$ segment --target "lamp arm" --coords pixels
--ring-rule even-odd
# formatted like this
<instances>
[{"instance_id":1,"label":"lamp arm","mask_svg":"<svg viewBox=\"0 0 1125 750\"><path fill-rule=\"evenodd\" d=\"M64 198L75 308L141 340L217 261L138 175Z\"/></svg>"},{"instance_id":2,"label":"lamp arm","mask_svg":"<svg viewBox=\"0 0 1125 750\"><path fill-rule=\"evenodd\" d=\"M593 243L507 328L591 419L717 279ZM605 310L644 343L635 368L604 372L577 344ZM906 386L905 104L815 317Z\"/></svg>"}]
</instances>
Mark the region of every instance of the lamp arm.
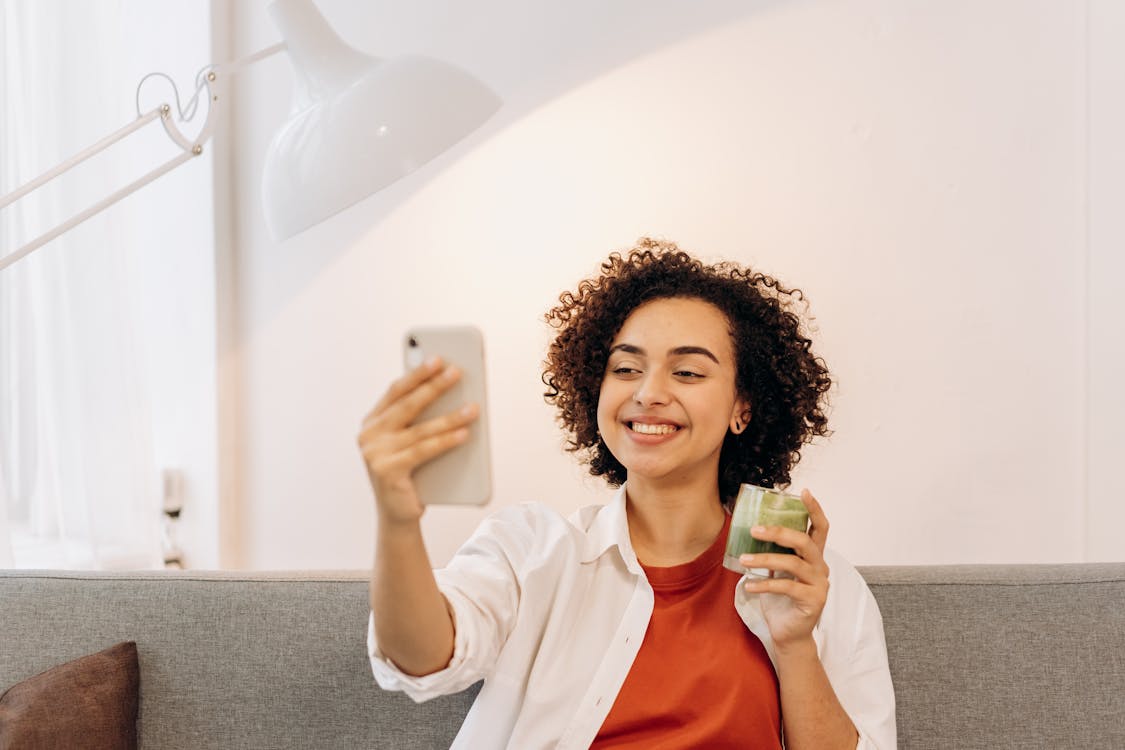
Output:
<instances>
[{"instance_id":1,"label":"lamp arm","mask_svg":"<svg viewBox=\"0 0 1125 750\"><path fill-rule=\"evenodd\" d=\"M194 139L187 138L172 120L170 104L165 103L144 114L140 113L139 100L140 88L149 77L157 75L169 78L161 73L148 74L138 83L137 96L138 116L136 120L106 136L82 151L8 194L0 197L0 210L79 164L147 125L156 119L160 119L168 136L183 150L180 154L14 251L0 257L0 271L14 263L137 190L203 152L203 144L209 140L214 130L216 106L225 90L227 76L253 63L284 50L287 44L281 42L245 57L217 65L210 65L203 68L196 77L197 88L187 106L187 112L180 105L178 93L172 84L181 121L190 120L194 115L200 95L205 91L209 102L207 118L203 126Z\"/></svg>"}]
</instances>

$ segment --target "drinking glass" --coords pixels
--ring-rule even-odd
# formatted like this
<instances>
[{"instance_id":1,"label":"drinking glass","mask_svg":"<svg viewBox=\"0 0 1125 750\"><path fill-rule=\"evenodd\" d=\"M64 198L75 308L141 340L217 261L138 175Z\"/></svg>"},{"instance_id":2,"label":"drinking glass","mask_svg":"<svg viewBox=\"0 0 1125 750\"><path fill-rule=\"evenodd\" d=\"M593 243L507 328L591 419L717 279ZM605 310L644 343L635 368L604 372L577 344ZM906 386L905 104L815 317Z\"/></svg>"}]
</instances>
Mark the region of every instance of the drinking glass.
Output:
<instances>
[{"instance_id":1,"label":"drinking glass","mask_svg":"<svg viewBox=\"0 0 1125 750\"><path fill-rule=\"evenodd\" d=\"M809 515L800 496L773 489L750 484L742 484L736 500L731 520L723 566L735 572L760 577L769 577L770 569L747 569L738 562L741 554L773 553L794 554L794 550L769 541L758 540L751 536L750 529L754 526L780 526L807 533Z\"/></svg>"}]
</instances>

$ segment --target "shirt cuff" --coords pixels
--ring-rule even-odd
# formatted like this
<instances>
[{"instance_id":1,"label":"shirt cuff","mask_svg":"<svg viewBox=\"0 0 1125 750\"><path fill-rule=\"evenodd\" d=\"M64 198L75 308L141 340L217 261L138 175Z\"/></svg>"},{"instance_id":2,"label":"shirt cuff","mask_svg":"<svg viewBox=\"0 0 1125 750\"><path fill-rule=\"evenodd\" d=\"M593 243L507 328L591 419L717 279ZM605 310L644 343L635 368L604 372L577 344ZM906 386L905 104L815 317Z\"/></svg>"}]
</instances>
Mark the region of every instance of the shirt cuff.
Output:
<instances>
[{"instance_id":1,"label":"shirt cuff","mask_svg":"<svg viewBox=\"0 0 1125 750\"><path fill-rule=\"evenodd\" d=\"M889 748L885 746L882 747L861 730L857 728L857 733L860 735L856 746L856 750L892 750L896 746L892 744Z\"/></svg>"},{"instance_id":2,"label":"shirt cuff","mask_svg":"<svg viewBox=\"0 0 1125 750\"><path fill-rule=\"evenodd\" d=\"M461 628L456 627L456 616L454 612L455 626L454 652L449 664L441 670L422 676L411 675L404 672L380 651L376 638L374 628L374 615L372 611L369 615L367 634L367 651L373 674L378 685L385 690L401 691L418 703L440 696L458 692L474 682L470 680L463 685L462 675L467 649L466 637Z\"/></svg>"},{"instance_id":3,"label":"shirt cuff","mask_svg":"<svg viewBox=\"0 0 1125 750\"><path fill-rule=\"evenodd\" d=\"M745 575L739 581L735 590L734 603L736 611L747 628L760 640L776 671L777 667L776 650L761 608L760 595L747 592L744 585L752 579ZM819 659L823 653L824 635L819 621L813 628L812 636Z\"/></svg>"}]
</instances>

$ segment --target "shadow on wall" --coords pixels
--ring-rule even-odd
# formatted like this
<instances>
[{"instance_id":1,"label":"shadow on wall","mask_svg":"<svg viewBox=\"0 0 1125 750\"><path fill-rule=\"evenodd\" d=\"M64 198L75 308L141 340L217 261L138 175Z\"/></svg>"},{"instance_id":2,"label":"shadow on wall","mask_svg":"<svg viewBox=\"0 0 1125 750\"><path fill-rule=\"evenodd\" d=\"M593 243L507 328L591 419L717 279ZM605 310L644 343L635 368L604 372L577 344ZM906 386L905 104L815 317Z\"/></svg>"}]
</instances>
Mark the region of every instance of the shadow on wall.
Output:
<instances>
[{"instance_id":1,"label":"shadow on wall","mask_svg":"<svg viewBox=\"0 0 1125 750\"><path fill-rule=\"evenodd\" d=\"M280 245L272 255L270 307L284 307L320 270L329 267L337 257L457 161L555 99L588 82L648 54L747 17L794 5L797 0L696 0L690 4L675 0L577 0L565 3L519 0L483 0L470 4L452 0L413 3L407 15L396 2L349 3L342 0L318 0L321 12L347 43L365 53L384 58L411 53L434 56L461 65L493 88L504 101L500 111L476 132L412 174L332 218ZM265 152L267 136L260 133L241 136L255 140L231 151L241 168L250 168L246 154ZM234 24L270 24L262 8ZM260 194L242 199L243 210L259 211ZM234 13L249 13L235 5Z\"/></svg>"}]
</instances>

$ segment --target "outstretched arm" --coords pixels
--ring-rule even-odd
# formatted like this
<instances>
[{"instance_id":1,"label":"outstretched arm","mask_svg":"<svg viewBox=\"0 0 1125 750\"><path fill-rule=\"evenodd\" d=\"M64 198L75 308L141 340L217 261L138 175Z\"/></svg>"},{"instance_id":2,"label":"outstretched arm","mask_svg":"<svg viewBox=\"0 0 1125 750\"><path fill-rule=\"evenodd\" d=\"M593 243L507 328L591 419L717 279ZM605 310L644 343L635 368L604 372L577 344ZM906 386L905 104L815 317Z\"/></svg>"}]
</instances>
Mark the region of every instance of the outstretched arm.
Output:
<instances>
[{"instance_id":1,"label":"outstretched arm","mask_svg":"<svg viewBox=\"0 0 1125 750\"><path fill-rule=\"evenodd\" d=\"M424 508L411 477L416 467L465 441L468 435L467 426L479 413L475 405L414 425L410 423L460 377L460 371L435 359L410 372L394 383L373 411L365 418L358 441L376 497L376 550L370 588L375 633L382 653L405 673L418 676L437 672L449 664L454 648L454 622L449 605L437 587L419 525Z\"/></svg>"}]
</instances>

